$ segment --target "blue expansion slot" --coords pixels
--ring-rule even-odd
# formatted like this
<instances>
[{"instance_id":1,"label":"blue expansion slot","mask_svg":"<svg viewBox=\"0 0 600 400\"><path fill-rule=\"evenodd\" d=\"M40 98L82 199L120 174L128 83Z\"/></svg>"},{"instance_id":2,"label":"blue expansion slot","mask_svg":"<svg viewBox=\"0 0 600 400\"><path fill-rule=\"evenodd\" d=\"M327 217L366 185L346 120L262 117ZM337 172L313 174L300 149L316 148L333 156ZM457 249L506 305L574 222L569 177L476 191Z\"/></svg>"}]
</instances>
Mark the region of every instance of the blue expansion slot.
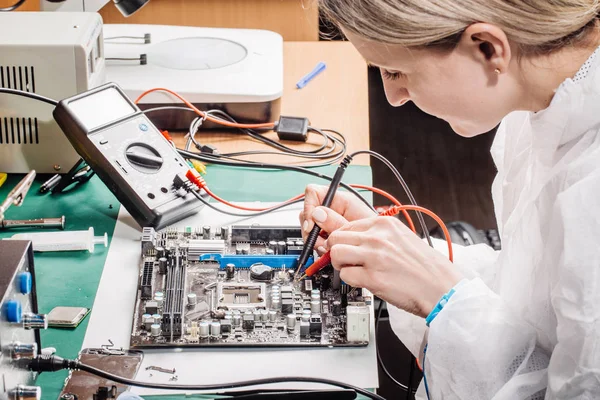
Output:
<instances>
[{"instance_id":1,"label":"blue expansion slot","mask_svg":"<svg viewBox=\"0 0 600 400\"><path fill-rule=\"evenodd\" d=\"M282 268L293 269L297 268L298 262L298 255L236 255L204 254L200 256L200 261L215 261L220 263L220 269L225 269L226 265L230 263L235 265L238 268L250 268L251 265L258 263L262 263L273 268L278 269ZM310 256L306 264L308 267L312 264L314 260L313 256Z\"/></svg>"}]
</instances>

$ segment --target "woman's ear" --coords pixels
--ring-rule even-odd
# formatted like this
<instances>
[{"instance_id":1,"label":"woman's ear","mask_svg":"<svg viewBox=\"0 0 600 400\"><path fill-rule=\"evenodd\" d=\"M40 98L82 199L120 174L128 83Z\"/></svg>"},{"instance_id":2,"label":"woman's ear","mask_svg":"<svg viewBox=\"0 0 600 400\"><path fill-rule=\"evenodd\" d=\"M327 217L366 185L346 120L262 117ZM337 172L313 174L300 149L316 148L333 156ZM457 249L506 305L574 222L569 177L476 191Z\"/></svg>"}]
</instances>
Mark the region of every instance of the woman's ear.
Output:
<instances>
[{"instance_id":1,"label":"woman's ear","mask_svg":"<svg viewBox=\"0 0 600 400\"><path fill-rule=\"evenodd\" d=\"M485 23L475 23L466 28L460 40L458 46L462 52L470 55L476 61L484 65L487 70L499 74L507 71L512 57L510 45L507 36L501 29L494 25Z\"/></svg>"}]
</instances>

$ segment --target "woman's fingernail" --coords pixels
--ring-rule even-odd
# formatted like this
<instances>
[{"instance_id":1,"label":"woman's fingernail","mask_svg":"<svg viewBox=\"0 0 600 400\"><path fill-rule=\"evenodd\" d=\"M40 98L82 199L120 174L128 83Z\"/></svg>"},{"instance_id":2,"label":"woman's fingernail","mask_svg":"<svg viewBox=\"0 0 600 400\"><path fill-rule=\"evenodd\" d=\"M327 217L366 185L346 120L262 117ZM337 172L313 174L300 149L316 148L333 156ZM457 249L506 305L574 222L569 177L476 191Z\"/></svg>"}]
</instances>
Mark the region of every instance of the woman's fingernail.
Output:
<instances>
[{"instance_id":1,"label":"woman's fingernail","mask_svg":"<svg viewBox=\"0 0 600 400\"><path fill-rule=\"evenodd\" d=\"M309 221L307 220L305 220L303 224L303 229L305 232L309 232Z\"/></svg>"},{"instance_id":2,"label":"woman's fingernail","mask_svg":"<svg viewBox=\"0 0 600 400\"><path fill-rule=\"evenodd\" d=\"M317 249L319 253L323 254L327 252L326 248L322 246L319 246L318 249Z\"/></svg>"},{"instance_id":3,"label":"woman's fingernail","mask_svg":"<svg viewBox=\"0 0 600 400\"><path fill-rule=\"evenodd\" d=\"M317 222L318 222L322 223L326 221L327 217L327 213L321 208L316 208L313 212L312 214L312 218Z\"/></svg>"}]
</instances>

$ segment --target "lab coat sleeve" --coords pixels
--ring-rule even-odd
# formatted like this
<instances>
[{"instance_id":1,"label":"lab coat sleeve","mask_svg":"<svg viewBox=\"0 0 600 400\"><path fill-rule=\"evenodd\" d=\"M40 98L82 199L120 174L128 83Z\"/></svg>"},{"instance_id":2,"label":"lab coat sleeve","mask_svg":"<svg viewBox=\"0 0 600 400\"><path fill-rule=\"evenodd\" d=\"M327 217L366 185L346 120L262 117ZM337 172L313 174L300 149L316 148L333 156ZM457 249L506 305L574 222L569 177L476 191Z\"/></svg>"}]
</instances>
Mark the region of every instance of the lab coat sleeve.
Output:
<instances>
[{"instance_id":1,"label":"lab coat sleeve","mask_svg":"<svg viewBox=\"0 0 600 400\"><path fill-rule=\"evenodd\" d=\"M480 277L484 277L484 282L493 277L495 272L494 264L497 257L497 252L487 245L482 244L471 246L462 246L453 244L454 262L454 267L458 269L462 275L468 278ZM417 358L423 341L426 327L424 319L420 317L397 308L389 304L387 306L390 319L390 324L395 334L412 354ZM443 254L448 255L446 241L433 238L434 247Z\"/></svg>"},{"instance_id":2,"label":"lab coat sleeve","mask_svg":"<svg viewBox=\"0 0 600 400\"><path fill-rule=\"evenodd\" d=\"M600 191L600 173L584 178L558 195L549 214L550 228L543 251L542 264L550 277L548 294L557 325L555 347L547 352L538 346L536 330L502 298L495 293L479 278L472 279L460 287L430 326L424 366L431 399L595 399L600 398L600 348L597 344L600 328L600 255L598 244L600 233L600 209L597 204Z\"/></svg>"}]
</instances>

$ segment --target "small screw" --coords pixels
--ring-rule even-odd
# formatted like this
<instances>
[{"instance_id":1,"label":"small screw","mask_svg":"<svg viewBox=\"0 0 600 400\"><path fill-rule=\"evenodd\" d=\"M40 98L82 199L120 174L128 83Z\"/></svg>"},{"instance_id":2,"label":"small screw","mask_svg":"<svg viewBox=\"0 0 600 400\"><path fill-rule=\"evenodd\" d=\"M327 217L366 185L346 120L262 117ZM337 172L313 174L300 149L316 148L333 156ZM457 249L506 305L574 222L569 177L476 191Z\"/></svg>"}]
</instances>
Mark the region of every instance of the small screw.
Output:
<instances>
[{"instance_id":1,"label":"small screw","mask_svg":"<svg viewBox=\"0 0 600 400\"><path fill-rule=\"evenodd\" d=\"M65 393L59 398L62 400L77 400L77 396L71 393Z\"/></svg>"},{"instance_id":2,"label":"small screw","mask_svg":"<svg viewBox=\"0 0 600 400\"><path fill-rule=\"evenodd\" d=\"M79 25L75 25L74 28L77 29L79 28Z\"/></svg>"},{"instance_id":3,"label":"small screw","mask_svg":"<svg viewBox=\"0 0 600 400\"><path fill-rule=\"evenodd\" d=\"M61 165L57 164L56 163L53 167L55 171L60 171L61 169Z\"/></svg>"}]
</instances>

